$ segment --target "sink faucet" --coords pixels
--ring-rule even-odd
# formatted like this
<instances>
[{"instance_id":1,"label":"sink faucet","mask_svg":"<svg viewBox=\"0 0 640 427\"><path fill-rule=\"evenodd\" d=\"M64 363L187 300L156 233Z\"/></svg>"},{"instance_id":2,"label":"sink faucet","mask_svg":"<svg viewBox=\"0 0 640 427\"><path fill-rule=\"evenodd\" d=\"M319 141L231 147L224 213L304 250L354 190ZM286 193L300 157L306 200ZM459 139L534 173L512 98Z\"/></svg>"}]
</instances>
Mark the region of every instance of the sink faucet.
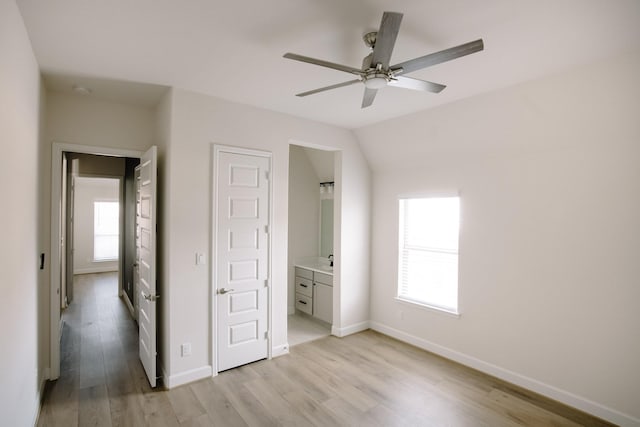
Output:
<instances>
[{"instance_id":1,"label":"sink faucet","mask_svg":"<svg viewBox=\"0 0 640 427\"><path fill-rule=\"evenodd\" d=\"M330 266L333 267L334 258L333 254L330 254L328 257L328 258L330 262Z\"/></svg>"}]
</instances>

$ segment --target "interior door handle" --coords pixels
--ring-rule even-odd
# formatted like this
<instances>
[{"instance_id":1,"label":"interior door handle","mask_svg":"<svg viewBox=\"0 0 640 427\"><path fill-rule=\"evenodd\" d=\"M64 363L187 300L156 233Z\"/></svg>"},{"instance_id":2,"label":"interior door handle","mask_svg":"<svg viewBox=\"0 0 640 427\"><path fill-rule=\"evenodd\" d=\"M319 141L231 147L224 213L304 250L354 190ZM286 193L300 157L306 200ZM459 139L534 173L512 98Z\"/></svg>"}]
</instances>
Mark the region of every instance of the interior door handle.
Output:
<instances>
[{"instance_id":1,"label":"interior door handle","mask_svg":"<svg viewBox=\"0 0 640 427\"><path fill-rule=\"evenodd\" d=\"M221 288L218 290L218 294L226 294L226 293L234 291L234 289Z\"/></svg>"},{"instance_id":2,"label":"interior door handle","mask_svg":"<svg viewBox=\"0 0 640 427\"><path fill-rule=\"evenodd\" d=\"M154 302L161 296L157 295L145 294L144 291L142 294L145 300L152 302Z\"/></svg>"}]
</instances>

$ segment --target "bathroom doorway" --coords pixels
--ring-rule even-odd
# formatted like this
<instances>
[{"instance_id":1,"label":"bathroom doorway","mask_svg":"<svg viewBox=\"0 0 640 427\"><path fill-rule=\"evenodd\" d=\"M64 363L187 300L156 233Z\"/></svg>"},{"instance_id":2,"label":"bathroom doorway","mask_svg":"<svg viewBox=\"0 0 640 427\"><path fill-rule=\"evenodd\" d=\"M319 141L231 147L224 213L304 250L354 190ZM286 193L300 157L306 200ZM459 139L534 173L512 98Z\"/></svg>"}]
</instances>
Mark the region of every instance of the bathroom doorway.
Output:
<instances>
[{"instance_id":1,"label":"bathroom doorway","mask_svg":"<svg viewBox=\"0 0 640 427\"><path fill-rule=\"evenodd\" d=\"M290 346L330 335L333 321L333 231L334 214L333 203L335 180L334 168L336 151L324 150L296 145L290 145L289 160L288 291L288 341Z\"/></svg>"}]
</instances>

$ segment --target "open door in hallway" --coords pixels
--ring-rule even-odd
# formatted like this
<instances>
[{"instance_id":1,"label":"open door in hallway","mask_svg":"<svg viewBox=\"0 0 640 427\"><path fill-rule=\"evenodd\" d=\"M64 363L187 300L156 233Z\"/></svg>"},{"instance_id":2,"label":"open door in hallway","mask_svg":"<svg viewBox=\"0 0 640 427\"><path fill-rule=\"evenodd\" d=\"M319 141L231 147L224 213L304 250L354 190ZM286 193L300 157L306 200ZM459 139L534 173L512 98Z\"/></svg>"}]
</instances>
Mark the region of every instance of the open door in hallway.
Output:
<instances>
[{"instance_id":1,"label":"open door in hallway","mask_svg":"<svg viewBox=\"0 0 640 427\"><path fill-rule=\"evenodd\" d=\"M216 179L217 183L216 265L215 274L217 309L217 369L221 371L268 357L269 227L270 198L269 181L270 157L243 153L218 151Z\"/></svg>"},{"instance_id":2,"label":"open door in hallway","mask_svg":"<svg viewBox=\"0 0 640 427\"><path fill-rule=\"evenodd\" d=\"M154 146L142 155L137 182L136 209L136 270L135 274L136 288L139 292L139 356L151 386L156 387L156 302L158 297L156 293L156 210L157 164L157 148Z\"/></svg>"}]
</instances>

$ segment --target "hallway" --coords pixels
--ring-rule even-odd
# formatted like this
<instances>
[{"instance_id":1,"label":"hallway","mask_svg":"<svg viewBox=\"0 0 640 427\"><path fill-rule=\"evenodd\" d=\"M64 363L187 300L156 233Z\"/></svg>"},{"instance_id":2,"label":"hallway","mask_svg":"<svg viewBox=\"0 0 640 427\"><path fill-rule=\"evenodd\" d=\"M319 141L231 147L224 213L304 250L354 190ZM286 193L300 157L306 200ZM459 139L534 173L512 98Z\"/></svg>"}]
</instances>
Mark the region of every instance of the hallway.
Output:
<instances>
[{"instance_id":1,"label":"hallway","mask_svg":"<svg viewBox=\"0 0 640 427\"><path fill-rule=\"evenodd\" d=\"M143 425L145 414L141 399L154 399L157 394L150 389L138 357L138 338L137 325L131 316L125 304L117 295L118 273L108 273L77 275L74 279L75 299L64 312L61 347L61 375L58 380L47 384L39 425L55 426L92 425ZM151 407L168 404L165 396L163 401Z\"/></svg>"}]
</instances>

